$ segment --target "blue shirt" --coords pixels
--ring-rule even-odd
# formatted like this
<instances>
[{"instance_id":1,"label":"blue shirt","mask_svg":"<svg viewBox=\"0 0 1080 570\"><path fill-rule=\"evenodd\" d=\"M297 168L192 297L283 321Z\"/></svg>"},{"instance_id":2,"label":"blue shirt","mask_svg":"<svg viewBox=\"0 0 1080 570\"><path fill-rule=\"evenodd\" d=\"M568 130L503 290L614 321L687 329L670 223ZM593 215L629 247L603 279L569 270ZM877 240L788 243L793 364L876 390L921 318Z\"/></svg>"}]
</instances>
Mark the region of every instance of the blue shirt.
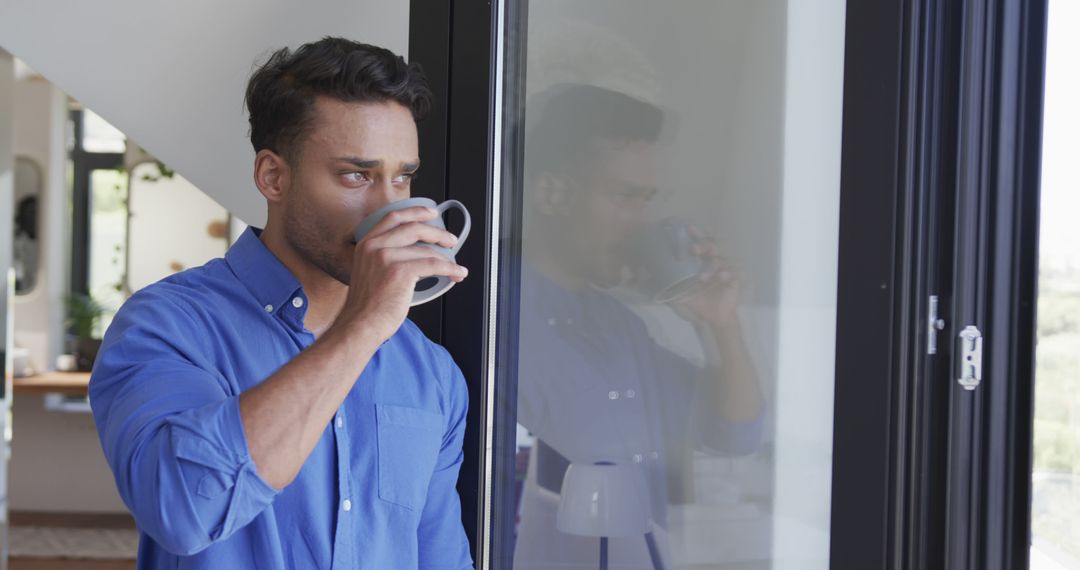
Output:
<instances>
[{"instance_id":1,"label":"blue shirt","mask_svg":"<svg viewBox=\"0 0 1080 570\"><path fill-rule=\"evenodd\" d=\"M648 484L653 522L666 527L670 483L671 455L697 448L718 455L734 456L754 453L762 443L763 413L750 421L731 422L712 411L710 398L702 391L704 370L657 344L640 317L613 296L592 288L568 292L528 263L522 263L521 299L518 365L518 421L554 453L538 453L537 483L551 491L560 492L565 469L571 463L591 464L601 462L638 466ZM552 549L556 538L544 538L542 549Z\"/></svg>"},{"instance_id":2,"label":"blue shirt","mask_svg":"<svg viewBox=\"0 0 1080 570\"><path fill-rule=\"evenodd\" d=\"M463 376L445 349L431 342L409 320L375 353L293 482L277 491L258 475L247 446L238 406L238 395L263 381L315 341L303 324L308 301L299 282L258 239L258 230L247 231L223 258L172 276L136 292L118 312L106 335L90 381L90 399L98 432L121 496L135 517L140 533L138 568L289 569L343 569L472 568L469 546L462 525L456 483L461 462L468 393Z\"/></svg>"}]
</instances>

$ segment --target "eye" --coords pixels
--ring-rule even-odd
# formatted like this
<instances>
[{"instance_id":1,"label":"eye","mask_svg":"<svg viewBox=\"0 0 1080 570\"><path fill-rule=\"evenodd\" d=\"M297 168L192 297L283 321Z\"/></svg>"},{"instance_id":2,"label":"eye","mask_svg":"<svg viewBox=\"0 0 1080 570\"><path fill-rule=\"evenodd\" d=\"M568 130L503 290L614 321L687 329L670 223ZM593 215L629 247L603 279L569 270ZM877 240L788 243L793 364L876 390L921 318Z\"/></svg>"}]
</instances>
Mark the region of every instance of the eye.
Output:
<instances>
[{"instance_id":1,"label":"eye","mask_svg":"<svg viewBox=\"0 0 1080 570\"><path fill-rule=\"evenodd\" d=\"M393 179L393 184L402 184L409 183L417 177L419 173L415 172L404 173Z\"/></svg>"},{"instance_id":2,"label":"eye","mask_svg":"<svg viewBox=\"0 0 1080 570\"><path fill-rule=\"evenodd\" d=\"M346 184L358 185L364 182L370 181L370 179L366 173L361 171L350 171L339 174Z\"/></svg>"}]
</instances>

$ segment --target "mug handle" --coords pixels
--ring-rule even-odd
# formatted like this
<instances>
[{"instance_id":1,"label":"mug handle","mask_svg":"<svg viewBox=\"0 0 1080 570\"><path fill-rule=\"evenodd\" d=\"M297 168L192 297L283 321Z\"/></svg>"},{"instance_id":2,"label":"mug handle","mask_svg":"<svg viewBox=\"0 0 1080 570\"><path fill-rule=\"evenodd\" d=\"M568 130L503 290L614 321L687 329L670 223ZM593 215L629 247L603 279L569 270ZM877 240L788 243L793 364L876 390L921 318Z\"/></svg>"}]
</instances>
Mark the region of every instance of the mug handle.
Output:
<instances>
[{"instance_id":1,"label":"mug handle","mask_svg":"<svg viewBox=\"0 0 1080 570\"><path fill-rule=\"evenodd\" d=\"M471 217L468 211L462 203L456 200L447 200L437 206L436 209L440 216L444 215L446 211L452 207L457 209L464 215L464 225L459 237L458 241L451 250L452 254L456 255L465 242L469 234L471 227Z\"/></svg>"}]
</instances>

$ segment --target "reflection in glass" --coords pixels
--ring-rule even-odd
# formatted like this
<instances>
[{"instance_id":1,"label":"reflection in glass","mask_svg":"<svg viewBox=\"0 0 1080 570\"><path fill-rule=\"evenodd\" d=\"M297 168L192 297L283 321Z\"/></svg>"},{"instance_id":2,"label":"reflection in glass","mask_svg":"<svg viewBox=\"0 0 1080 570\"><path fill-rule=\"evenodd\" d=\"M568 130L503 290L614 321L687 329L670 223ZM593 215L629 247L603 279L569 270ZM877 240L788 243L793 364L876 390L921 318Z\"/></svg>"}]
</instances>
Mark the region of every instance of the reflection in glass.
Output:
<instances>
[{"instance_id":1,"label":"reflection in glass","mask_svg":"<svg viewBox=\"0 0 1080 570\"><path fill-rule=\"evenodd\" d=\"M697 227L668 219L653 223L649 208L658 191L657 147L664 115L658 107L614 90L582 84L564 84L540 95L547 99L532 130L526 134L525 236L522 264L520 341L523 347L518 375L519 421L534 440L528 460L534 476L527 480L521 535L516 559L522 566L532 559L549 565L557 555L569 562L589 559L597 549L597 537L607 537L607 555L616 566L658 557L655 530L667 527L669 501L694 502L685 482L692 450L702 448L728 455L748 455L760 445L764 405L736 311L741 287L734 269L719 256L718 245ZM665 299L678 316L694 326L699 339L716 357L699 366L656 343L642 319L610 289L618 287L651 300ZM544 493L562 497L560 504L544 500ZM553 518L558 532L544 538ZM596 472L596 477L572 476ZM594 501L586 507L574 502Z\"/></svg>"},{"instance_id":2,"label":"reflection in glass","mask_svg":"<svg viewBox=\"0 0 1080 570\"><path fill-rule=\"evenodd\" d=\"M43 182L42 171L39 165L32 159L20 156L15 159L15 186L14 190L15 204L14 234L12 263L15 275L15 294L26 294L34 289L38 277L40 252L40 203L42 195Z\"/></svg>"},{"instance_id":3,"label":"reflection in glass","mask_svg":"<svg viewBox=\"0 0 1080 570\"><path fill-rule=\"evenodd\" d=\"M827 561L839 148L841 40L822 41L821 35L843 36L843 4L834 2L798 16L782 1L680 4L554 1L529 4L524 125L520 179L521 245L503 261L519 269L516 351L518 481L513 568L825 568ZM798 51L804 65L820 65L823 77L786 82L788 33L818 48ZM792 103L809 88L824 97L812 114ZM785 114L810 117L803 125L787 125Z\"/></svg>"}]
</instances>

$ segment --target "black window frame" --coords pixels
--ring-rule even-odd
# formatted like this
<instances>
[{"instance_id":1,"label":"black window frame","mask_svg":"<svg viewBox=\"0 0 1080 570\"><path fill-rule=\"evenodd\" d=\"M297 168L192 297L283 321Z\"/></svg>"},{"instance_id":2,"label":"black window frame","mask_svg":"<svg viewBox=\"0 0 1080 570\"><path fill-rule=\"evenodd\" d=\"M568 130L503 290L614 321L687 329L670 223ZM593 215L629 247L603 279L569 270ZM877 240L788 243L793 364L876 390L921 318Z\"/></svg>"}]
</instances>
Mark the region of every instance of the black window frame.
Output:
<instances>
[{"instance_id":1,"label":"black window frame","mask_svg":"<svg viewBox=\"0 0 1080 570\"><path fill-rule=\"evenodd\" d=\"M69 155L73 175L72 182L72 226L70 290L74 294L89 294L90 262L90 226L92 222L92 196L91 179L93 170L122 170L124 166L124 153L87 151L83 145L84 123L84 112L82 108L69 109L69 119L72 129L73 141Z\"/></svg>"}]
</instances>

